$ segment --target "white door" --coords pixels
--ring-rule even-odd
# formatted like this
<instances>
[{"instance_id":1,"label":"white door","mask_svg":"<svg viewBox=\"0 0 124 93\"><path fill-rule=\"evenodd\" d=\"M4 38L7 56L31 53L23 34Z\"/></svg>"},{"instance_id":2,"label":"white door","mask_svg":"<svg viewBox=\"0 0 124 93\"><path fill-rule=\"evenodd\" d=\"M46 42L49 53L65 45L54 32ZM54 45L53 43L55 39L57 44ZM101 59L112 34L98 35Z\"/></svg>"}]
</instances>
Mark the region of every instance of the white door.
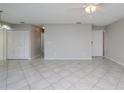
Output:
<instances>
[{"instance_id":1,"label":"white door","mask_svg":"<svg viewBox=\"0 0 124 93\"><path fill-rule=\"evenodd\" d=\"M6 59L6 31L2 29L0 29L0 60L2 60Z\"/></svg>"},{"instance_id":2,"label":"white door","mask_svg":"<svg viewBox=\"0 0 124 93\"><path fill-rule=\"evenodd\" d=\"M0 60L3 60L3 32L0 28Z\"/></svg>"},{"instance_id":3,"label":"white door","mask_svg":"<svg viewBox=\"0 0 124 93\"><path fill-rule=\"evenodd\" d=\"M7 36L8 43L7 41L8 46L7 44L8 47L7 50L7 58L10 59L28 59L29 57L29 42L28 44L29 37L29 33L26 31L8 31L7 34L8 38Z\"/></svg>"},{"instance_id":4,"label":"white door","mask_svg":"<svg viewBox=\"0 0 124 93\"><path fill-rule=\"evenodd\" d=\"M103 31L99 30L97 31L93 31L93 38L92 51L92 56L103 56Z\"/></svg>"}]
</instances>

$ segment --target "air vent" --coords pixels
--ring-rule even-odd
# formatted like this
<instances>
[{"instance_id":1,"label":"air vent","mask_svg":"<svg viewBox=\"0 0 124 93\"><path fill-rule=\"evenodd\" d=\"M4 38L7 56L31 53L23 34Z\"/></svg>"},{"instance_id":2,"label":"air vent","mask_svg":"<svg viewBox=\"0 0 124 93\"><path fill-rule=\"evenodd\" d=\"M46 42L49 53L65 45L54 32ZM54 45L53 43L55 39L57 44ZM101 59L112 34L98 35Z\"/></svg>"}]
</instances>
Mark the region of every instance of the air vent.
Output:
<instances>
[{"instance_id":1,"label":"air vent","mask_svg":"<svg viewBox=\"0 0 124 93\"><path fill-rule=\"evenodd\" d=\"M83 24L80 22L76 22L76 24Z\"/></svg>"},{"instance_id":2,"label":"air vent","mask_svg":"<svg viewBox=\"0 0 124 93\"><path fill-rule=\"evenodd\" d=\"M26 22L20 22L20 24L24 24Z\"/></svg>"}]
</instances>

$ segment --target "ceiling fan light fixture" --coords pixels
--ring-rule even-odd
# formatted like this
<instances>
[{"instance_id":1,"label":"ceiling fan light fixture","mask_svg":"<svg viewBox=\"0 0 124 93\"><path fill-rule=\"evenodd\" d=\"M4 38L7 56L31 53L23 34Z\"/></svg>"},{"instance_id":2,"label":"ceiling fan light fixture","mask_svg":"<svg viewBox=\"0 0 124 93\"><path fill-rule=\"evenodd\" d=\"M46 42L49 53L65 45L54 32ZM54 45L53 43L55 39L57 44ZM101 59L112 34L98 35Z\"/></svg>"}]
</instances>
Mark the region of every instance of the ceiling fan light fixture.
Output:
<instances>
[{"instance_id":1,"label":"ceiling fan light fixture","mask_svg":"<svg viewBox=\"0 0 124 93\"><path fill-rule=\"evenodd\" d=\"M3 29L10 30L11 28L9 25L1 20L2 13L3 11L1 9L0 14L0 29Z\"/></svg>"},{"instance_id":2,"label":"ceiling fan light fixture","mask_svg":"<svg viewBox=\"0 0 124 93\"><path fill-rule=\"evenodd\" d=\"M89 6L85 7L85 12L89 14L91 14L95 12L96 10L96 6L94 5L87 5Z\"/></svg>"},{"instance_id":3,"label":"ceiling fan light fixture","mask_svg":"<svg viewBox=\"0 0 124 93\"><path fill-rule=\"evenodd\" d=\"M10 26L6 25L3 25L2 28L5 29L10 30L11 29Z\"/></svg>"}]
</instances>

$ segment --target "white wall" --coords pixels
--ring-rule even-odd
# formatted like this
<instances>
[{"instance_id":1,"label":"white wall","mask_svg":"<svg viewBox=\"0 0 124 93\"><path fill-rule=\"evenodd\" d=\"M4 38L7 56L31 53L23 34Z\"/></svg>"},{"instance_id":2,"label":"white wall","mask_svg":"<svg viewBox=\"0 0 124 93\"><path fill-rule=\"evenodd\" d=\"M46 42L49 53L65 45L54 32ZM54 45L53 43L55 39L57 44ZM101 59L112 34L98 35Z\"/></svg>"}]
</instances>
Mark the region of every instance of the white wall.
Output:
<instances>
[{"instance_id":1,"label":"white wall","mask_svg":"<svg viewBox=\"0 0 124 93\"><path fill-rule=\"evenodd\" d=\"M92 58L91 51L91 41L92 29L91 25L78 25L74 24L70 25L67 24L63 25L44 25L46 26L45 35L44 33L45 43L44 41L45 45L45 59L90 59Z\"/></svg>"},{"instance_id":2,"label":"white wall","mask_svg":"<svg viewBox=\"0 0 124 93\"><path fill-rule=\"evenodd\" d=\"M124 65L124 20L120 21L119 21L112 24L108 26L107 31L106 30L104 37L105 35L104 39L105 43L105 56L111 59L112 60L113 60L119 63Z\"/></svg>"},{"instance_id":3,"label":"white wall","mask_svg":"<svg viewBox=\"0 0 124 93\"><path fill-rule=\"evenodd\" d=\"M97 26L93 25L92 28L93 32L94 31L98 30L96 31L100 30L101 31L102 30L103 32L106 28L106 26Z\"/></svg>"},{"instance_id":4,"label":"white wall","mask_svg":"<svg viewBox=\"0 0 124 93\"><path fill-rule=\"evenodd\" d=\"M11 29L12 27L13 31L21 31L19 30L24 31L31 31L32 28L31 25L27 24L11 24Z\"/></svg>"}]
</instances>

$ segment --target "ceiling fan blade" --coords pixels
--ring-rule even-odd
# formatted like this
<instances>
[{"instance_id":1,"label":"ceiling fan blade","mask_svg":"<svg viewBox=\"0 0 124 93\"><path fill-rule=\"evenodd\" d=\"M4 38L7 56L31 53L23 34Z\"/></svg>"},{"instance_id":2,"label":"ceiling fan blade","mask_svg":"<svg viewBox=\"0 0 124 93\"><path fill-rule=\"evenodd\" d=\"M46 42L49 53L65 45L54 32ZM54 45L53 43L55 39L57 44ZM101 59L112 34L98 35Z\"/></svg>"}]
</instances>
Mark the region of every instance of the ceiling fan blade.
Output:
<instances>
[{"instance_id":1,"label":"ceiling fan blade","mask_svg":"<svg viewBox=\"0 0 124 93\"><path fill-rule=\"evenodd\" d=\"M69 8L68 11L82 11L84 9L81 7L72 7L74 8Z\"/></svg>"},{"instance_id":2,"label":"ceiling fan blade","mask_svg":"<svg viewBox=\"0 0 124 93\"><path fill-rule=\"evenodd\" d=\"M102 6L97 6L96 11L101 12L102 12L106 9Z\"/></svg>"}]
</instances>

